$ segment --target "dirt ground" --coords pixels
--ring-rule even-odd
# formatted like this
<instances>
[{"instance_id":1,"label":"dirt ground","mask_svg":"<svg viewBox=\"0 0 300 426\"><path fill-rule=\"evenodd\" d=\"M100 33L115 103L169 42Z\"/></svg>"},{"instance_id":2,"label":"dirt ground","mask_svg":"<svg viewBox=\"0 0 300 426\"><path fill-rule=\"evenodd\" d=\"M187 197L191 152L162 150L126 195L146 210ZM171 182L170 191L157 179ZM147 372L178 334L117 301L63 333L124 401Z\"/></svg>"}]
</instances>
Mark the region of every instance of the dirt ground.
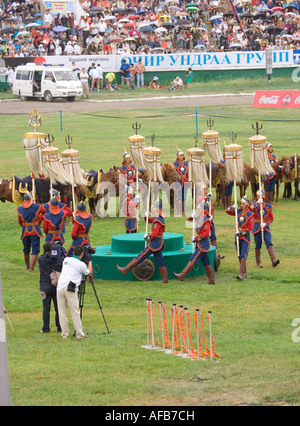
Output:
<instances>
[{"instance_id":1,"label":"dirt ground","mask_svg":"<svg viewBox=\"0 0 300 426\"><path fill-rule=\"evenodd\" d=\"M157 108L195 107L208 106L232 106L251 107L254 99L254 94L229 94L227 95L185 96L166 98L163 97L135 99L107 100L84 100L78 99L71 103L65 100L55 100L51 103L47 103L43 101L30 101L8 100L0 102L0 115L13 114L26 114L35 109L42 113L53 113L58 111L67 112L78 112L101 111L117 110L121 109L126 110L134 109Z\"/></svg>"}]
</instances>

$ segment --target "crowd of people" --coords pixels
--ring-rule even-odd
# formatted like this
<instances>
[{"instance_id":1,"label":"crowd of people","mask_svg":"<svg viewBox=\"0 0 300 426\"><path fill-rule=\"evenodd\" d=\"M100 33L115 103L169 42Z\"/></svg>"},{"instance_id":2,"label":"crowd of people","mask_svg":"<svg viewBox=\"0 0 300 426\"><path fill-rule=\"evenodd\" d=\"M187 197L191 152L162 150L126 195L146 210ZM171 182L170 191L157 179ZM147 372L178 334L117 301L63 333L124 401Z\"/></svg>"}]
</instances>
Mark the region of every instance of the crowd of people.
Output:
<instances>
[{"instance_id":1,"label":"crowd of people","mask_svg":"<svg viewBox=\"0 0 300 426\"><path fill-rule=\"evenodd\" d=\"M123 0L112 1L104 0L82 0L83 15L77 18L73 12L62 14L47 10L42 14L39 0L14 1L0 0L0 54L4 57L31 57L43 55L76 55L135 54L214 51L225 50L264 50L268 45L278 50L300 48L300 26L299 3L273 0L264 1L260 0L228 0L228 4L220 4L220 0L200 0L189 2L185 0L157 0L153 1Z\"/></svg>"}]
</instances>

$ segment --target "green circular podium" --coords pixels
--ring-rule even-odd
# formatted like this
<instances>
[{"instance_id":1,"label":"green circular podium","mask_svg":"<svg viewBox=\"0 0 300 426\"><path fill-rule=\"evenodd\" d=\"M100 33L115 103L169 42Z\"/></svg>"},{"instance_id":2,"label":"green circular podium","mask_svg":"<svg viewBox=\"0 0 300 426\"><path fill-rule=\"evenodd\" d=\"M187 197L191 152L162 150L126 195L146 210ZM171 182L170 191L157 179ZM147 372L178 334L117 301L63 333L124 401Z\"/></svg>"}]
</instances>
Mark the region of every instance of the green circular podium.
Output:
<instances>
[{"instance_id":1,"label":"green circular podium","mask_svg":"<svg viewBox=\"0 0 300 426\"><path fill-rule=\"evenodd\" d=\"M95 279L109 280L114 281L139 281L130 270L125 277L117 270L116 265L124 267L145 248L144 233L137 233L135 234L123 234L112 237L111 245L98 246L94 255L92 255L92 261ZM165 232L163 236L164 240L164 247L163 254L166 267L168 271L169 279L176 279L173 275L173 271L177 272L181 272L188 262L193 252L193 244L188 242L184 243L183 235L178 233L169 233ZM206 275L202 262L198 262L187 277L193 277L202 275ZM153 255L148 258L154 263L155 270L151 280L161 280L159 270L155 262ZM208 256L213 269L215 272L214 262L216 248L211 246Z\"/></svg>"}]
</instances>

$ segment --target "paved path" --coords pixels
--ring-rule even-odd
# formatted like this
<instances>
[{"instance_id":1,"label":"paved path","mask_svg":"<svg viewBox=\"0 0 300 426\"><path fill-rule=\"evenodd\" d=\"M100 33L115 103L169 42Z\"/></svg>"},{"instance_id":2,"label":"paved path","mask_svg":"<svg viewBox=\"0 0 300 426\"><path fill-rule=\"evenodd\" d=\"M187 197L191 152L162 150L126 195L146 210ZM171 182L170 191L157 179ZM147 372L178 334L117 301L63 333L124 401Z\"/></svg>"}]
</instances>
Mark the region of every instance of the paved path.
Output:
<instances>
[{"instance_id":1,"label":"paved path","mask_svg":"<svg viewBox=\"0 0 300 426\"><path fill-rule=\"evenodd\" d=\"M51 103L47 103L43 101L29 101L7 100L0 102L0 114L26 114L35 109L42 113L53 113L58 111L67 112L77 112L104 111L126 109L165 108L188 107L215 106L232 106L251 107L254 99L254 93L239 93L241 94L205 95L177 96L148 98L103 100L77 100L71 103L65 100L55 100Z\"/></svg>"}]
</instances>

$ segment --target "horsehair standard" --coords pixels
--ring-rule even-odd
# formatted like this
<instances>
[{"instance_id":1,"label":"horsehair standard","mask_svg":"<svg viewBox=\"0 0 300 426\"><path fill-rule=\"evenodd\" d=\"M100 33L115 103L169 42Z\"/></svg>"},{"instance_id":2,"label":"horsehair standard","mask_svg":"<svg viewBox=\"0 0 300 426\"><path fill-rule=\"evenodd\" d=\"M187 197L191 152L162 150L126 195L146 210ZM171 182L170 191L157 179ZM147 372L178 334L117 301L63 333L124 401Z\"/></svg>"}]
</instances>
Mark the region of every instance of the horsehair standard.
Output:
<instances>
[{"instance_id":1,"label":"horsehair standard","mask_svg":"<svg viewBox=\"0 0 300 426\"><path fill-rule=\"evenodd\" d=\"M168 329L167 312L166 308L162 302L158 302L159 326L157 323L157 311L154 303L151 298L146 298L147 318L147 344L141 347L146 349L159 350L163 350L165 353L178 355L184 358L205 360L209 357L211 361L215 358L219 358L219 354L216 353L215 343L212 331L211 322L211 316L212 312L208 311L207 317L209 328L209 345L208 347L206 336L203 316L199 309L195 309L194 318L195 330L196 334L197 348L193 346L191 324L191 316L187 308L182 305L178 308L175 302L171 308L172 330L172 340L170 336ZM158 346L155 345L158 341Z\"/></svg>"},{"instance_id":2,"label":"horsehair standard","mask_svg":"<svg viewBox=\"0 0 300 426\"><path fill-rule=\"evenodd\" d=\"M205 151L199 148L195 147L193 148L187 150L187 151L189 167L189 181L194 183L195 184L199 183L203 183L208 186L209 181L206 170L205 161Z\"/></svg>"},{"instance_id":3,"label":"horsehair standard","mask_svg":"<svg viewBox=\"0 0 300 426\"><path fill-rule=\"evenodd\" d=\"M149 181L158 182L164 182L161 170L161 165L160 160L161 150L155 147L147 147L143 149L144 153L144 156L146 169L148 173Z\"/></svg>"},{"instance_id":4,"label":"horsehair standard","mask_svg":"<svg viewBox=\"0 0 300 426\"><path fill-rule=\"evenodd\" d=\"M145 141L145 137L142 136L137 134L129 137L128 138L129 143L132 157L134 165L135 165L137 170L146 170L144 155Z\"/></svg>"},{"instance_id":5,"label":"horsehair standard","mask_svg":"<svg viewBox=\"0 0 300 426\"><path fill-rule=\"evenodd\" d=\"M42 133L35 132L31 132L23 135L23 139L22 140L25 151L25 154L31 171L34 175L38 177L38 176L43 174L43 164L41 154L41 149L48 147L49 145L45 140L46 134Z\"/></svg>"},{"instance_id":6,"label":"horsehair standard","mask_svg":"<svg viewBox=\"0 0 300 426\"><path fill-rule=\"evenodd\" d=\"M242 146L235 144L230 144L224 148L225 157L226 163L226 168L227 180L232 181L241 182L243 178L244 168L243 155L242 150Z\"/></svg>"},{"instance_id":7,"label":"horsehair standard","mask_svg":"<svg viewBox=\"0 0 300 426\"><path fill-rule=\"evenodd\" d=\"M62 161L69 183L77 185L85 185L85 181L83 176L82 173L79 161L79 151L70 148L62 152Z\"/></svg>"},{"instance_id":8,"label":"horsehair standard","mask_svg":"<svg viewBox=\"0 0 300 426\"><path fill-rule=\"evenodd\" d=\"M258 172L264 175L273 173L273 170L270 164L267 152L266 143L267 138L261 135L256 135L250 138L249 137L250 146L251 152L250 150L251 162L251 168L255 168Z\"/></svg>"},{"instance_id":9,"label":"horsehair standard","mask_svg":"<svg viewBox=\"0 0 300 426\"><path fill-rule=\"evenodd\" d=\"M209 157L211 162L218 164L222 158L222 153L219 144L219 134L217 131L211 130L206 130L208 131L202 133L203 142L203 146L204 150L208 152Z\"/></svg>"},{"instance_id":10,"label":"horsehair standard","mask_svg":"<svg viewBox=\"0 0 300 426\"><path fill-rule=\"evenodd\" d=\"M54 184L59 183L66 185L68 181L68 177L65 170L63 165L59 156L59 149L52 146L50 146L42 150L42 155L44 167L46 173Z\"/></svg>"}]
</instances>

